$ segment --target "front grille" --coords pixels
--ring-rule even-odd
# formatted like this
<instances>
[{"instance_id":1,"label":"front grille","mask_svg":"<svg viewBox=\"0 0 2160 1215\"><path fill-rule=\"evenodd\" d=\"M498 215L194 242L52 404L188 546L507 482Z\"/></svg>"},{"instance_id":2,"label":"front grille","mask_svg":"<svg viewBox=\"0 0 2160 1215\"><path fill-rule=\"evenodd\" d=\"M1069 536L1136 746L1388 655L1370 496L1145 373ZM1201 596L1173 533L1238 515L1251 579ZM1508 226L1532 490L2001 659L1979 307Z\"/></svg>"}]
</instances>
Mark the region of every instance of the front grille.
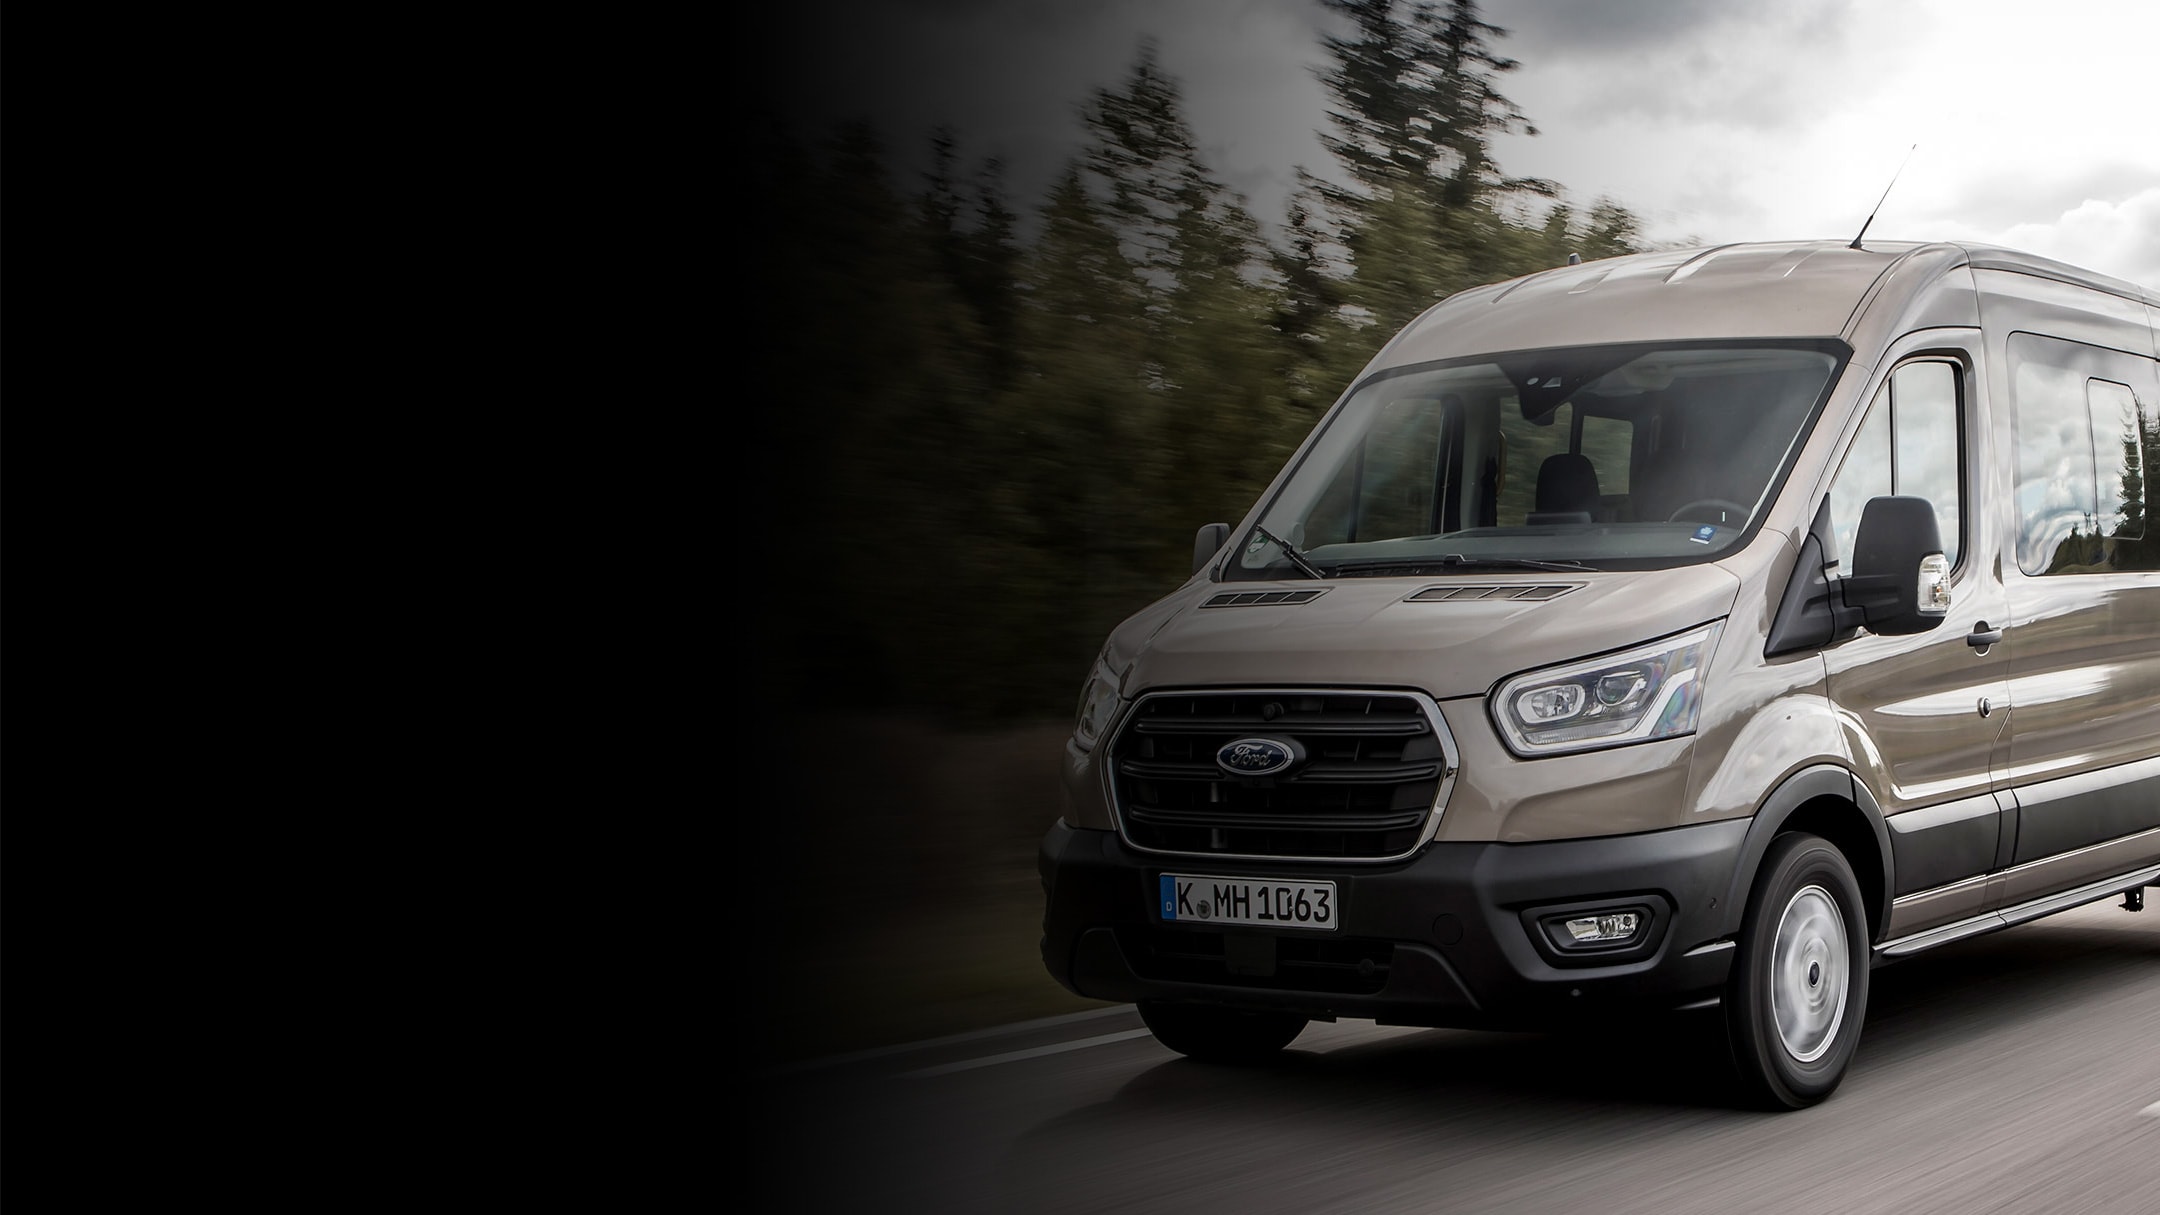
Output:
<instances>
[{"instance_id":1,"label":"front grille","mask_svg":"<svg viewBox=\"0 0 2160 1215\"><path fill-rule=\"evenodd\" d=\"M1453 766L1452 747L1429 700L1412 694L1338 691L1257 690L1213 693L1169 693L1146 696L1135 706L1111 747L1111 776L1121 831L1138 848L1191 855L1312 859L1379 860L1405 856L1422 842ZM1252 737L1294 743L1303 759L1275 776L1232 776L1216 763L1217 751L1229 742Z\"/></svg>"},{"instance_id":2,"label":"front grille","mask_svg":"<svg viewBox=\"0 0 2160 1215\"><path fill-rule=\"evenodd\" d=\"M1234 972L1227 957L1224 934L1159 928L1128 928L1119 932L1120 946L1137 973L1149 980L1255 987L1281 990L1370 995L1379 992L1387 982L1394 946L1390 940L1283 935L1273 940L1270 973Z\"/></svg>"}]
</instances>

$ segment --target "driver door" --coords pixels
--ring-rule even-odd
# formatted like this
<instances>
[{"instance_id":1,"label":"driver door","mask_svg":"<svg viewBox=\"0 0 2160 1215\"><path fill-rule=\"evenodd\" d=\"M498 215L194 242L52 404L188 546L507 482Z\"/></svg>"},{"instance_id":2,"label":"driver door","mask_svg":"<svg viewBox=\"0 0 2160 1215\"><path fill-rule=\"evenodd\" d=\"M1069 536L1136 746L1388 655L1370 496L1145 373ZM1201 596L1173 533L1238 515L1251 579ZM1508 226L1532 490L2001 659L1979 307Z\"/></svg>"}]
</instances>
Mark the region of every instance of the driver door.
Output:
<instances>
[{"instance_id":1,"label":"driver door","mask_svg":"<svg viewBox=\"0 0 2160 1215\"><path fill-rule=\"evenodd\" d=\"M1953 566L1950 611L1939 628L1906 636L1859 635L1825 652L1830 697L1844 727L1854 769L1878 803L1890 828L1897 897L1888 934L1902 935L1983 911L1987 874L1998 866L2003 819L1991 788L2010 713L2006 646L2000 643L2006 608L1996 516L1973 505L2001 499L1980 401L1978 342L1948 346L1931 333L1927 344L1888 361L1828 488L1838 559L1848 563L1861 510L1869 498L1890 493L1925 497L1935 505L1941 540Z\"/></svg>"}]
</instances>

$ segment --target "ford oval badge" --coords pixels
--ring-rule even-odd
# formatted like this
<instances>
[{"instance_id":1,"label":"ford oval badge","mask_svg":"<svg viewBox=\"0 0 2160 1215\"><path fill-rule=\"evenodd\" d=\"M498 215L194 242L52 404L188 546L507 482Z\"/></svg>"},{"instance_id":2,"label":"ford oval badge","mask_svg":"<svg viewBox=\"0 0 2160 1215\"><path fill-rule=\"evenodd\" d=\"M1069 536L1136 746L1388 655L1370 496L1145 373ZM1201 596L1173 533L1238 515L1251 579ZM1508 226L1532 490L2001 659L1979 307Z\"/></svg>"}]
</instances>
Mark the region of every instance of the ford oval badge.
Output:
<instances>
[{"instance_id":1,"label":"ford oval badge","mask_svg":"<svg viewBox=\"0 0 2160 1215\"><path fill-rule=\"evenodd\" d=\"M1294 741L1252 737L1237 739L1223 745L1216 753L1216 762L1221 769L1234 776L1256 777L1269 776L1285 771L1300 758L1299 749Z\"/></svg>"}]
</instances>

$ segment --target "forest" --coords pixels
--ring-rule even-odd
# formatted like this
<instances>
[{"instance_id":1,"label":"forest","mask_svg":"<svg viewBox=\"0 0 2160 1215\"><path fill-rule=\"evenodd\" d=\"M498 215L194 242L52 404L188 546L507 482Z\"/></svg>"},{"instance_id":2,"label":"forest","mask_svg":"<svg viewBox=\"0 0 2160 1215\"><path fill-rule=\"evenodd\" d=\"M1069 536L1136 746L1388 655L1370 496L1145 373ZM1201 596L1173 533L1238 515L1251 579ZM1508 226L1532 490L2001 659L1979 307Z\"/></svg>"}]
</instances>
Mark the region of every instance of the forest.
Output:
<instances>
[{"instance_id":1,"label":"forest","mask_svg":"<svg viewBox=\"0 0 2160 1215\"><path fill-rule=\"evenodd\" d=\"M748 189L762 218L738 290L753 304L737 356L749 362L748 391L733 400L752 419L744 466L726 471L736 499L723 560L761 586L755 675L777 712L903 712L962 727L1064 717L1108 629L1188 577L1194 528L1238 519L1379 345L1409 319L1454 292L1563 264L1639 251L1639 218L1609 199L1578 210L1555 181L1510 176L1493 158L1496 136L1535 129L1500 87L1513 62L1473 1L1319 0L1338 20L1321 47L1329 172L1301 167L1289 212L1265 226L1203 161L1176 79L1144 44L1121 79L1098 87L1078 106L1086 141L1043 200L1013 199L995 159L971 154L964 131L929 130L932 171L903 181L869 119L806 133L775 113L754 124Z\"/></svg>"}]
</instances>

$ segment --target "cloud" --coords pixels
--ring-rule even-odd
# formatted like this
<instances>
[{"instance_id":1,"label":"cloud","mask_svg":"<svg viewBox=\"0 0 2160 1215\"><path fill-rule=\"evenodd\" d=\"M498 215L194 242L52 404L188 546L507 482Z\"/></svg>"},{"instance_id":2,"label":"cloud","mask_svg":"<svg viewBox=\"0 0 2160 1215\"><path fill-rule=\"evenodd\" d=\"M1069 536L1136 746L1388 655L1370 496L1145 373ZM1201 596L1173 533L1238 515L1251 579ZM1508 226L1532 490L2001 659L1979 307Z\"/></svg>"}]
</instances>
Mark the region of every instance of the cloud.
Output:
<instances>
[{"instance_id":1,"label":"cloud","mask_svg":"<svg viewBox=\"0 0 2160 1215\"><path fill-rule=\"evenodd\" d=\"M2160 167L2122 159L2079 166L2073 163L2051 165L2048 172L1984 168L1978 172L1956 173L1957 166L1927 156L1899 191L1922 185L1919 195L1926 195L1929 174L1947 173L1957 189L1954 196L1935 195L1923 205L1906 209L1922 223L1958 222L1980 230L2000 230L2039 216L2059 216L2092 199L2127 199L2160 182Z\"/></svg>"},{"instance_id":2,"label":"cloud","mask_svg":"<svg viewBox=\"0 0 2160 1215\"><path fill-rule=\"evenodd\" d=\"M1485 5L1484 19L1510 31L1505 43L1511 55L1547 59L1607 57L1691 40L1741 17L1744 11L1726 0L1639 0L1633 3L1614 3L1610 0L1503 0Z\"/></svg>"},{"instance_id":3,"label":"cloud","mask_svg":"<svg viewBox=\"0 0 2160 1215\"><path fill-rule=\"evenodd\" d=\"M2160 290L2160 184L2118 201L2087 199L2052 221L2015 224L1992 236L1993 243L2053 258L2115 276L2151 290Z\"/></svg>"},{"instance_id":4,"label":"cloud","mask_svg":"<svg viewBox=\"0 0 2160 1215\"><path fill-rule=\"evenodd\" d=\"M1943 213L1926 222L1932 238L1992 245L2048 257L2137 285L2149 291L2160 291L2160 183L2115 198L2091 197L2045 209L2037 204L2008 208L2009 215L2053 212L2048 218L2019 220L2005 216L1997 222L1968 222ZM1968 189L1962 193L1977 200L1988 197L1983 189Z\"/></svg>"},{"instance_id":5,"label":"cloud","mask_svg":"<svg viewBox=\"0 0 2160 1215\"><path fill-rule=\"evenodd\" d=\"M1747 6L1704 0L1655 0L1646 4L1575 0L1558 3L1518 0L1512 4L1492 6L1488 19L1512 32L1498 44L1501 52L1523 61L1522 78L1535 69L1554 109L1525 110L1540 124L1600 127L1702 123L1767 131L1799 127L1820 117L1826 96L1846 106L1870 83L1866 75L1845 70L1867 47L1853 35L1852 0L1800 0L1786 4Z\"/></svg>"}]
</instances>

